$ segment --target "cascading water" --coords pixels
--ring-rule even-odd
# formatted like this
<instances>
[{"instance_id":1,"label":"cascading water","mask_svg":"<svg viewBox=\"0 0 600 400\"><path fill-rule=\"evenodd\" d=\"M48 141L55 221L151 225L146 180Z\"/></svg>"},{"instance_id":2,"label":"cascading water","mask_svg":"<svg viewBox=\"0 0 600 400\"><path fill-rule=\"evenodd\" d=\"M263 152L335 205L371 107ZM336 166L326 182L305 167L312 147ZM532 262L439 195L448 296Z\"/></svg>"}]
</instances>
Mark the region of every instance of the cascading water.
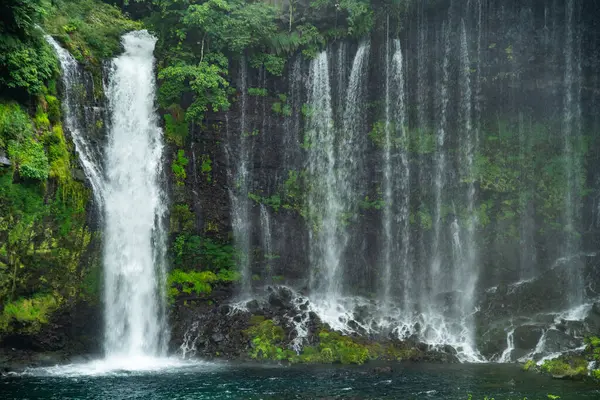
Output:
<instances>
[{"instance_id":1,"label":"cascading water","mask_svg":"<svg viewBox=\"0 0 600 400\"><path fill-rule=\"evenodd\" d=\"M337 180L337 189L343 201L343 212L354 214L357 206L357 199L364 190L365 176L364 153L366 146L366 139L364 122L366 117L365 109L366 87L370 49L370 43L364 40L359 46L354 59L348 84L343 120L336 150ZM346 242L350 238L341 238L341 251L343 252ZM348 216L337 216L347 223Z\"/></svg>"},{"instance_id":2,"label":"cascading water","mask_svg":"<svg viewBox=\"0 0 600 400\"><path fill-rule=\"evenodd\" d=\"M240 115L238 132L231 130L229 134L236 134L236 137L229 137L230 143L238 143L239 156L235 157L231 156L229 160L234 162L234 173L230 178L231 182L229 193L232 210L232 225L236 247L240 253L240 261L241 283L240 295L243 299L251 296L250 231L251 222L249 217L250 207L249 196L250 184L250 161L252 147L250 141L251 133L247 124L246 117L248 97L247 90L247 70L246 59L242 58L240 62Z\"/></svg>"},{"instance_id":3,"label":"cascading water","mask_svg":"<svg viewBox=\"0 0 600 400\"><path fill-rule=\"evenodd\" d=\"M162 135L155 112L154 97L156 89L153 52L156 39L145 30L125 34L121 40L126 52L113 60L108 71L108 83L105 89L108 102L107 144L103 152L104 164L100 160L100 154L96 154L85 129L81 113L76 111L83 101L75 96L83 82L79 66L72 56L52 39L47 37L57 52L63 72L65 124L74 142L82 165L101 209L104 226L104 285L105 321L104 348L107 359L111 364L118 364L120 360L134 368L143 368L143 363L130 364L141 357L165 356L168 336L165 320L165 261L166 237L163 221L166 211L166 196L161 187L162 179L163 149Z\"/></svg>"},{"instance_id":4,"label":"cascading water","mask_svg":"<svg viewBox=\"0 0 600 400\"><path fill-rule=\"evenodd\" d=\"M398 288L392 283L400 279L402 282L403 302L402 307L404 311L410 313L413 293L412 272L410 257L410 168L407 151L409 141L407 127L407 121L405 101L404 61L400 41L396 39L391 43L386 43L385 127L385 136L383 152L383 197L384 203L382 215L383 237L383 269L381 277L383 310L387 309L393 301L391 297L393 289Z\"/></svg>"},{"instance_id":5,"label":"cascading water","mask_svg":"<svg viewBox=\"0 0 600 400\"><path fill-rule=\"evenodd\" d=\"M166 212L166 197L161 186L161 175L163 160L162 132L158 125L154 104L155 84L153 51L156 39L145 31L127 33L121 40L126 52L113 60L109 71L106 91L110 110L109 137L105 153L107 169L105 197L105 237L104 266L106 315L105 350L108 357L157 356L165 355L167 339L164 315L165 264L164 259L165 233L162 221Z\"/></svg>"},{"instance_id":6,"label":"cascading water","mask_svg":"<svg viewBox=\"0 0 600 400\"><path fill-rule=\"evenodd\" d=\"M314 228L309 231L310 242L311 286L314 291L319 291L330 296L337 296L340 292L336 286L339 282L340 258L338 238L340 234L337 219L343 211L343 205L336 189L337 185L335 174L336 161L335 154L335 136L333 132L333 114L331 102L331 87L329 81L329 66L326 52L322 52L311 62L309 82L308 104L310 116L307 126L307 140L310 147L307 171L315 180L315 189L308 194L308 205L311 213L310 218L316 223L321 225L318 231Z\"/></svg>"},{"instance_id":7,"label":"cascading water","mask_svg":"<svg viewBox=\"0 0 600 400\"><path fill-rule=\"evenodd\" d=\"M580 250L578 221L580 213L580 205L577 196L581 186L580 163L577 153L581 146L581 67L578 48L580 46L577 39L573 21L576 13L575 0L567 0L565 6L565 65L564 88L563 121L562 131L564 143L564 149L566 184L566 190L564 214L565 233L564 256L578 254ZM572 307L582 304L583 300L583 289L582 262L578 258L574 260L573 265L568 275L568 303Z\"/></svg>"},{"instance_id":8,"label":"cascading water","mask_svg":"<svg viewBox=\"0 0 600 400\"><path fill-rule=\"evenodd\" d=\"M84 75L79 65L75 59L68 51L63 49L51 36L47 35L45 37L48 42L54 49L58 57L62 72L61 78L63 86L63 94L64 124L66 129L70 134L76 149L80 162L91 185L93 194L96 201L101 209L104 202L103 196L105 192L104 174L102 164L100 160L101 155L101 151L95 148L91 142L85 137L86 130L85 121L81 114L85 114L80 108L85 104L81 88L85 88L85 80Z\"/></svg>"},{"instance_id":9,"label":"cascading water","mask_svg":"<svg viewBox=\"0 0 600 400\"><path fill-rule=\"evenodd\" d=\"M348 217L357 206L357 201L363 181L360 177L363 171L362 166L364 143L363 125L364 111L361 105L364 100L365 82L370 45L366 41L358 47L348 84L342 126L335 129L331 98L331 91L327 52L323 52L311 63L310 74L309 100L310 116L308 123L307 136L310 147L308 165L309 174L315 181L315 186L308 196L308 202L312 223L310 252L311 260L311 285L313 292L320 296L323 319L335 325L338 321L338 303L343 293L344 271L343 255L350 238L346 227ZM338 82L343 74L339 72Z\"/></svg>"},{"instance_id":10,"label":"cascading water","mask_svg":"<svg viewBox=\"0 0 600 400\"><path fill-rule=\"evenodd\" d=\"M478 274L477 267L477 253L476 232L477 218L475 210L476 206L475 201L476 192L475 185L475 178L474 155L477 150L475 146L476 140L472 123L472 111L471 66L467 38L467 31L464 19L461 28L460 75L461 106L460 111L462 122L462 136L460 142L463 160L460 164L464 166L463 175L466 179L466 215L462 228L465 246L460 263L454 267L453 287L457 290L462 289L462 293L460 302L461 318L466 319L468 314L474 310L475 304L475 292ZM474 337L469 338L474 348ZM466 325L471 325L472 321L467 321ZM472 328L468 334L473 335Z\"/></svg>"},{"instance_id":11,"label":"cascading water","mask_svg":"<svg viewBox=\"0 0 600 400\"><path fill-rule=\"evenodd\" d=\"M417 23L390 22L385 33L378 29L369 42L337 41L306 64L299 52L288 66L286 79L269 81L269 89L285 91L293 115L280 119L284 132L277 131L275 114L269 116L269 103L283 96L247 97L248 75L260 77L259 85L266 87L264 67L248 72L245 60L237 74L239 94L234 111L226 115L233 233L241 258L242 296L245 301L254 295L268 303L257 288L251 292L251 267L259 269L254 245L263 247L265 283L277 271L290 286L291 305L282 319L295 337L291 345L297 352L310 339L313 314L343 333L382 335L421 341L439 350L451 345L463 361L499 360L507 363L527 353L542 357L552 350L550 334L544 336L536 350L519 348L523 326L553 332L567 329L558 322L548 325L550 318L583 302L582 259L589 256L577 234L581 229L583 164L581 141L584 133L581 98L583 76L577 0L553 1L551 7L535 6L532 1L517 5L499 5L482 0L449 3L449 9L423 0L410 11L418 14ZM566 286L557 288L549 299L539 298L561 269L574 273ZM247 196L255 191L262 196L279 196L280 210L266 203L252 208ZM308 294L301 291L305 278L310 278ZM267 259L275 251L287 260ZM193 348L192 336L186 335L187 349ZM548 155L547 165L534 154ZM308 245L306 256L296 249ZM266 289L268 299L275 289ZM308 77L301 73L309 65Z\"/></svg>"},{"instance_id":12,"label":"cascading water","mask_svg":"<svg viewBox=\"0 0 600 400\"><path fill-rule=\"evenodd\" d=\"M446 291L445 285L447 280L442 273L442 233L443 227L442 210L446 168L446 151L445 147L447 124L447 112L449 101L449 89L448 87L450 78L449 74L451 45L450 38L450 29L445 23L443 28L444 58L442 64L441 81L439 85L439 118L437 130L435 160L434 189L433 187L435 201L434 205L433 228L433 237L429 275L429 286L434 293L421 293L422 296L435 295ZM423 304L436 308L435 300L430 297L423 300Z\"/></svg>"},{"instance_id":13,"label":"cascading water","mask_svg":"<svg viewBox=\"0 0 600 400\"><path fill-rule=\"evenodd\" d=\"M273 252L273 247L271 233L271 219L268 212L267 208L264 204L260 204L260 215L262 238L262 242L263 256L265 260L265 267L267 276L272 276L271 265L271 259L274 257Z\"/></svg>"}]
</instances>

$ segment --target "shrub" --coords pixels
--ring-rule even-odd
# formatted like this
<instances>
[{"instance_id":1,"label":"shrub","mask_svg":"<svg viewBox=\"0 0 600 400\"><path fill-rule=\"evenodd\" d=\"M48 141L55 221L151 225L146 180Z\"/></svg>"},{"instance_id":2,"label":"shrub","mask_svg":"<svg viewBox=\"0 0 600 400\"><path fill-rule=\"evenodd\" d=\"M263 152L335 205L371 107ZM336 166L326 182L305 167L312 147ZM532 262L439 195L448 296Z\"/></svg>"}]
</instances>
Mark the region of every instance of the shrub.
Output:
<instances>
[{"instance_id":1,"label":"shrub","mask_svg":"<svg viewBox=\"0 0 600 400\"><path fill-rule=\"evenodd\" d=\"M39 295L32 298L22 298L12 302L7 303L0 318L0 329L5 330L9 329L11 323L15 321L24 324L28 325L28 331L35 332L44 324L48 322L48 319L51 313L58 308L60 302L52 295Z\"/></svg>"},{"instance_id":2,"label":"shrub","mask_svg":"<svg viewBox=\"0 0 600 400\"><path fill-rule=\"evenodd\" d=\"M41 143L40 143L30 138L22 142L11 141L8 146L8 153L9 157L15 164L16 169L21 177L26 178L40 180L46 180L49 175L49 165L47 156Z\"/></svg>"},{"instance_id":3,"label":"shrub","mask_svg":"<svg viewBox=\"0 0 600 400\"><path fill-rule=\"evenodd\" d=\"M19 142L31 137L33 133L33 127L30 119L26 112L15 102L11 102L9 103L0 103L0 147L6 147L9 141L13 140Z\"/></svg>"}]
</instances>

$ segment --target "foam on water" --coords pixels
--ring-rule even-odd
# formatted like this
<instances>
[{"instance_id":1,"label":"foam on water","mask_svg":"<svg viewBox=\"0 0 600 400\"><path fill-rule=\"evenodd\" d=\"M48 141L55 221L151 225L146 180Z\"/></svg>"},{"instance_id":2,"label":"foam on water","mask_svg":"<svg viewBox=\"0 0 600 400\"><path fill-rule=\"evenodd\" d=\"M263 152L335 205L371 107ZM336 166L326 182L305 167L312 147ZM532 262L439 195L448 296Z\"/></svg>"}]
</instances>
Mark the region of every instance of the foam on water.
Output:
<instances>
[{"instance_id":1,"label":"foam on water","mask_svg":"<svg viewBox=\"0 0 600 400\"><path fill-rule=\"evenodd\" d=\"M81 377L86 376L124 376L148 373L175 373L184 370L213 369L219 367L219 364L199 361L187 361L177 358L137 356L133 357L111 357L92 361L85 363L77 363L36 368L28 368L18 375L31 376Z\"/></svg>"}]
</instances>

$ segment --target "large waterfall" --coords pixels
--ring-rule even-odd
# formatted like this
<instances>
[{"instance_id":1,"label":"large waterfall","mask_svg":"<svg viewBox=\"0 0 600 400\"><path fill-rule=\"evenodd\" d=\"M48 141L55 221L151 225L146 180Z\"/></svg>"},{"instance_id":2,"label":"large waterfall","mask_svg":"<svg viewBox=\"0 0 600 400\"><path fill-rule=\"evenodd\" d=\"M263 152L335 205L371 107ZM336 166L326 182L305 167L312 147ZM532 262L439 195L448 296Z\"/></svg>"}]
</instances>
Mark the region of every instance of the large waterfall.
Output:
<instances>
[{"instance_id":1,"label":"large waterfall","mask_svg":"<svg viewBox=\"0 0 600 400\"><path fill-rule=\"evenodd\" d=\"M153 51L156 39L144 31L128 33L123 38L124 54L114 59L109 71L107 93L110 114L108 143L105 151L106 173L105 210L105 244L104 259L106 320L105 349L108 356L135 356L146 355L157 356L166 354L164 313L165 269L165 233L162 225L166 210L166 199L161 183L163 156L162 132L158 125L154 105L155 88Z\"/></svg>"},{"instance_id":2,"label":"large waterfall","mask_svg":"<svg viewBox=\"0 0 600 400\"><path fill-rule=\"evenodd\" d=\"M106 120L108 136L103 149L99 149L86 130L86 114L80 111L84 102L78 95L86 82L84 75L74 58L51 38L47 38L58 54L63 72L65 124L74 142L81 162L94 193L104 226L104 279L105 333L104 349L107 359L121 359L130 364L138 357L166 356L167 333L164 308L166 239L163 221L166 211L166 197L162 184L163 145L154 105L155 85L153 52L156 39L144 30L127 34L121 39L125 52L111 62L107 72L108 83L105 89L108 102L108 116Z\"/></svg>"}]
</instances>

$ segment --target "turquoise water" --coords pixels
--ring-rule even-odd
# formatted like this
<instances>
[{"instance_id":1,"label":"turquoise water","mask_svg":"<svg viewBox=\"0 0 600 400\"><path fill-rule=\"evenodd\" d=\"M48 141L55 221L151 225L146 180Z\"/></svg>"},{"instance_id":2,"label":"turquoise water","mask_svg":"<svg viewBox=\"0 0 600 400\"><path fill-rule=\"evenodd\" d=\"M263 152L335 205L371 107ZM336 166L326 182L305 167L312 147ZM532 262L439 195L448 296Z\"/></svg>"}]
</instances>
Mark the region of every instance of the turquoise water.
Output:
<instances>
[{"instance_id":1,"label":"turquoise water","mask_svg":"<svg viewBox=\"0 0 600 400\"><path fill-rule=\"evenodd\" d=\"M463 365L399 364L393 366L393 373L378 374L373 371L373 365L357 367L315 366L272 366L209 364L198 364L145 372L103 371L95 375L79 375L78 370L48 369L33 370L26 374L0 377L0 399L170 399L175 400L230 399L431 399L466 400L469 393L477 400L490 395L497 400L510 399L548 399L547 394L559 395L561 400L600 399L600 386L589 383L556 380L533 373L527 373L512 365Z\"/></svg>"}]
</instances>

